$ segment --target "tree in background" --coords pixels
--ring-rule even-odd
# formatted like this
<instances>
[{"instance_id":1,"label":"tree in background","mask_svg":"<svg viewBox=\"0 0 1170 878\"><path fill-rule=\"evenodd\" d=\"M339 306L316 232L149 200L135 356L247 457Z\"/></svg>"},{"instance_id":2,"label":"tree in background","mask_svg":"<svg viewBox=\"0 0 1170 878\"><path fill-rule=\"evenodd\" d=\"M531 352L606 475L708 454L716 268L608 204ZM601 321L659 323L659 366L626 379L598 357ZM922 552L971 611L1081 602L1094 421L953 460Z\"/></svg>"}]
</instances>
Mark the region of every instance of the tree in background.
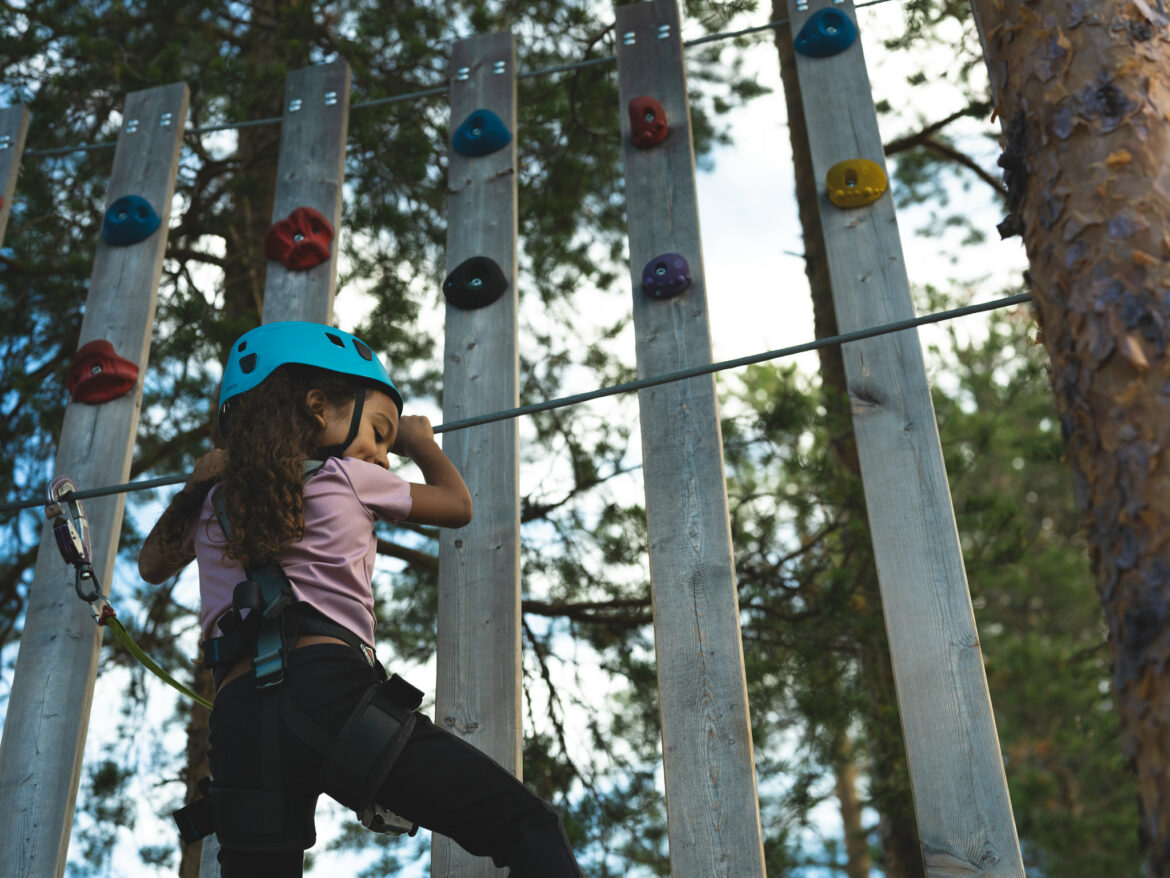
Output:
<instances>
[{"instance_id":1,"label":"tree in background","mask_svg":"<svg viewBox=\"0 0 1170 878\"><path fill-rule=\"evenodd\" d=\"M1170 258L1170 169L1164 159L1170 149L1170 84L1166 32L1170 20L1162 3L1120 0L1092 4L973 0L1003 133L1003 158L1010 214L1000 227L1001 235L1021 234L1029 257L1031 284L1044 344L1050 356L1052 385L1113 650L1113 689L1124 732L1124 751L1136 769L1141 802L1141 832L1151 878L1170 876L1170 536L1170 393L1167 343L1170 326L1167 263Z\"/></svg>"}]
</instances>

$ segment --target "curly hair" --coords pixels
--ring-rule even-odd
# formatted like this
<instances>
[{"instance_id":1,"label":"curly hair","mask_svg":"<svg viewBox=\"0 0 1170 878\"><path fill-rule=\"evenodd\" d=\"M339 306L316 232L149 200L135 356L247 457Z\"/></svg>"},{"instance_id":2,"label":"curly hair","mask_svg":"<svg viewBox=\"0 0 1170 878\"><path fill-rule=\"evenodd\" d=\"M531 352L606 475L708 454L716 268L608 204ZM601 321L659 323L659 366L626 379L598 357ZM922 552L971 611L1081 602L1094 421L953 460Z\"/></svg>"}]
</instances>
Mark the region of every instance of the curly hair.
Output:
<instances>
[{"instance_id":1,"label":"curly hair","mask_svg":"<svg viewBox=\"0 0 1170 878\"><path fill-rule=\"evenodd\" d=\"M230 428L226 436L228 462L219 489L233 533L225 548L225 555L247 568L276 558L286 546L304 537L303 477L302 461L313 458L318 452L320 427L304 397L312 389L320 389L332 404L342 406L355 399L358 385L352 377L312 367L285 365L272 372L260 385L230 400Z\"/></svg>"}]
</instances>

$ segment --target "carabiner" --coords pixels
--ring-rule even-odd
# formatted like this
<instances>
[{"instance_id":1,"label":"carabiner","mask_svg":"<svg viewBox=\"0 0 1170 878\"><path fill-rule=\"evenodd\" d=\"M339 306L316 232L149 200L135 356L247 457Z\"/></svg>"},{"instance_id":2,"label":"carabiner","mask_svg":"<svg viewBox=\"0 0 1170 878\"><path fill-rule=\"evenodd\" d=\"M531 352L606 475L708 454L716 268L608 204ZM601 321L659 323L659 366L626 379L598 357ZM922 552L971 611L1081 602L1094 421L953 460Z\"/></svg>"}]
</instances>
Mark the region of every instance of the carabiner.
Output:
<instances>
[{"instance_id":1,"label":"carabiner","mask_svg":"<svg viewBox=\"0 0 1170 878\"><path fill-rule=\"evenodd\" d=\"M48 504L46 508L46 517L53 522L54 533L60 553L65 561L80 569L92 565L89 523L81 501L72 497L76 492L76 486L68 476L58 476L51 481L48 491Z\"/></svg>"}]
</instances>

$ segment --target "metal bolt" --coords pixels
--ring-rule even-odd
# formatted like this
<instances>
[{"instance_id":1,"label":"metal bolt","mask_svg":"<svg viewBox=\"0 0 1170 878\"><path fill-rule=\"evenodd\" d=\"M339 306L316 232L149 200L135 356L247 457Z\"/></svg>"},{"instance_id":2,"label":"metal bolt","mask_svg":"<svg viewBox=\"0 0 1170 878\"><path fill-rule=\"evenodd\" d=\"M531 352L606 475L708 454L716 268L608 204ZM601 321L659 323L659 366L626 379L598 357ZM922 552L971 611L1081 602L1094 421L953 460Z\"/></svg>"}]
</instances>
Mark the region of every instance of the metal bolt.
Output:
<instances>
[{"instance_id":1,"label":"metal bolt","mask_svg":"<svg viewBox=\"0 0 1170 878\"><path fill-rule=\"evenodd\" d=\"M101 365L96 365L96 364L90 368L91 375L101 374L103 370Z\"/></svg>"},{"instance_id":2,"label":"metal bolt","mask_svg":"<svg viewBox=\"0 0 1170 878\"><path fill-rule=\"evenodd\" d=\"M657 39L662 40L669 38L671 32L671 28L669 24L661 24L657 30Z\"/></svg>"},{"instance_id":3,"label":"metal bolt","mask_svg":"<svg viewBox=\"0 0 1170 878\"><path fill-rule=\"evenodd\" d=\"M293 241L298 243L304 240L304 235L300 233L296 233L293 237Z\"/></svg>"},{"instance_id":4,"label":"metal bolt","mask_svg":"<svg viewBox=\"0 0 1170 878\"><path fill-rule=\"evenodd\" d=\"M479 126L471 127L469 134L473 137L480 137L483 133L483 128Z\"/></svg>"},{"instance_id":5,"label":"metal bolt","mask_svg":"<svg viewBox=\"0 0 1170 878\"><path fill-rule=\"evenodd\" d=\"M645 122L651 122L655 121L656 117L655 113L651 110L647 110L644 115Z\"/></svg>"},{"instance_id":6,"label":"metal bolt","mask_svg":"<svg viewBox=\"0 0 1170 878\"><path fill-rule=\"evenodd\" d=\"M130 119L126 124L125 129L126 133L133 133L137 132L139 123L139 119Z\"/></svg>"},{"instance_id":7,"label":"metal bolt","mask_svg":"<svg viewBox=\"0 0 1170 878\"><path fill-rule=\"evenodd\" d=\"M838 33L838 28L834 25L825 25L825 32L827 35L834 36Z\"/></svg>"},{"instance_id":8,"label":"metal bolt","mask_svg":"<svg viewBox=\"0 0 1170 878\"><path fill-rule=\"evenodd\" d=\"M623 45L631 46L636 44L636 35L634 31L628 31L623 34L622 41Z\"/></svg>"},{"instance_id":9,"label":"metal bolt","mask_svg":"<svg viewBox=\"0 0 1170 878\"><path fill-rule=\"evenodd\" d=\"M327 91L324 96L324 102L326 106L332 106L338 104L338 96L336 91Z\"/></svg>"},{"instance_id":10,"label":"metal bolt","mask_svg":"<svg viewBox=\"0 0 1170 878\"><path fill-rule=\"evenodd\" d=\"M457 69L456 78L459 81L466 81L469 79L470 67L464 66Z\"/></svg>"},{"instance_id":11,"label":"metal bolt","mask_svg":"<svg viewBox=\"0 0 1170 878\"><path fill-rule=\"evenodd\" d=\"M468 285L472 288L475 289L481 288L484 282L482 278L477 277L473 277L468 281Z\"/></svg>"},{"instance_id":12,"label":"metal bolt","mask_svg":"<svg viewBox=\"0 0 1170 878\"><path fill-rule=\"evenodd\" d=\"M160 127L166 128L170 126L173 119L173 114L170 112L163 112L160 118Z\"/></svg>"},{"instance_id":13,"label":"metal bolt","mask_svg":"<svg viewBox=\"0 0 1170 878\"><path fill-rule=\"evenodd\" d=\"M290 102L288 109L289 112L298 112L302 107L302 99L298 98L293 98Z\"/></svg>"},{"instance_id":14,"label":"metal bolt","mask_svg":"<svg viewBox=\"0 0 1170 878\"><path fill-rule=\"evenodd\" d=\"M0 135L0 151L7 150L12 144L12 139L10 135Z\"/></svg>"},{"instance_id":15,"label":"metal bolt","mask_svg":"<svg viewBox=\"0 0 1170 878\"><path fill-rule=\"evenodd\" d=\"M493 63L493 73L497 75L505 74L506 69L506 61L502 60L499 60Z\"/></svg>"}]
</instances>

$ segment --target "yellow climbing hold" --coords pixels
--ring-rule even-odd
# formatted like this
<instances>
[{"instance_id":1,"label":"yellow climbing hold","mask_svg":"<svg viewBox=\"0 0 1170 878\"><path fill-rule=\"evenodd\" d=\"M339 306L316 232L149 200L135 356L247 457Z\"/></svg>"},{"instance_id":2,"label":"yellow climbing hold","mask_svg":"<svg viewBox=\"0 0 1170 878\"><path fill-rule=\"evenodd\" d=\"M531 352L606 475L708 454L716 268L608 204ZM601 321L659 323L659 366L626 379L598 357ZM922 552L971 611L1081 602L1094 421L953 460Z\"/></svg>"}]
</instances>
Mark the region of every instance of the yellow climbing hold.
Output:
<instances>
[{"instance_id":1,"label":"yellow climbing hold","mask_svg":"<svg viewBox=\"0 0 1170 878\"><path fill-rule=\"evenodd\" d=\"M847 208L861 207L872 203L882 196L888 187L886 175L880 165L867 159L851 159L834 164L829 170L826 176L827 193L830 201L838 207Z\"/></svg>"}]
</instances>

